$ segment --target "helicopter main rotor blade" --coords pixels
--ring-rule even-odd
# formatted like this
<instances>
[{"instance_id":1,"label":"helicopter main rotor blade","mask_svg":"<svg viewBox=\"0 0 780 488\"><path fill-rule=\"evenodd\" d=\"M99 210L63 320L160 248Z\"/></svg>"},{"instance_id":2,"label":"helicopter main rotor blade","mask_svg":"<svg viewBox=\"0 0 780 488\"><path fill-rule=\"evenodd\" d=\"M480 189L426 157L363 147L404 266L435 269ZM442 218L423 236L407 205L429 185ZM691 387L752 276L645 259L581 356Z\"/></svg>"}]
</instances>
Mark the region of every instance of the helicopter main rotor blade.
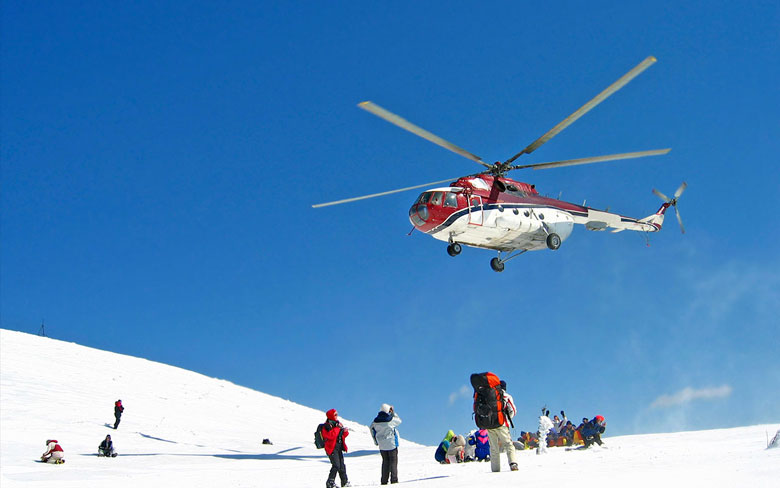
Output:
<instances>
[{"instance_id":1,"label":"helicopter main rotor blade","mask_svg":"<svg viewBox=\"0 0 780 488\"><path fill-rule=\"evenodd\" d=\"M378 197L401 192L419 188L457 180L459 178L451 178L449 179L426 183L419 185L377 193L335 201L311 205L313 208L317 208L351 202L361 200Z\"/></svg>"},{"instance_id":2,"label":"helicopter main rotor blade","mask_svg":"<svg viewBox=\"0 0 780 488\"><path fill-rule=\"evenodd\" d=\"M359 107L397 126L429 141L486 167L490 169L491 165L483 162L481 158L415 125L403 118L377 105L370 101L365 101L358 104Z\"/></svg>"},{"instance_id":3,"label":"helicopter main rotor blade","mask_svg":"<svg viewBox=\"0 0 780 488\"><path fill-rule=\"evenodd\" d=\"M667 154L672 149L669 148L665 149L653 150L616 154L560 161L511 166L511 169L520 169L531 168L535 170L578 165L595 163L608 161L619 160L661 155Z\"/></svg>"},{"instance_id":4,"label":"helicopter main rotor blade","mask_svg":"<svg viewBox=\"0 0 780 488\"><path fill-rule=\"evenodd\" d=\"M548 141L604 100L621 88L657 61L655 57L649 56L644 60L600 93L550 130L520 152L504 162L504 164L511 163L523 154L529 154Z\"/></svg>"}]
</instances>

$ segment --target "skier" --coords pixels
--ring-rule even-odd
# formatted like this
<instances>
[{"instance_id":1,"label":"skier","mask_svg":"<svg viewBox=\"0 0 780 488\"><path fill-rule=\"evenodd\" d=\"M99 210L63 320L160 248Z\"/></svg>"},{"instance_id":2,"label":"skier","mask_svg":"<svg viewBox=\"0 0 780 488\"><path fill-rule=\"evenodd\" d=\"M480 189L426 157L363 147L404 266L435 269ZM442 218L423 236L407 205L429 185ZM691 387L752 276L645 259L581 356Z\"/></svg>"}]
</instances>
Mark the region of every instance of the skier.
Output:
<instances>
[{"instance_id":1,"label":"skier","mask_svg":"<svg viewBox=\"0 0 780 488\"><path fill-rule=\"evenodd\" d=\"M538 445L536 453L538 455L547 452L547 436L550 429L553 428L553 423L548 416L549 414L549 410L546 410L546 407L542 407L542 414L539 418L538 439Z\"/></svg>"},{"instance_id":2,"label":"skier","mask_svg":"<svg viewBox=\"0 0 780 488\"><path fill-rule=\"evenodd\" d=\"M112 457L116 457L117 453L114 450L112 441L110 435L107 435L105 439L101 443L98 448L98 456Z\"/></svg>"},{"instance_id":3,"label":"skier","mask_svg":"<svg viewBox=\"0 0 780 488\"><path fill-rule=\"evenodd\" d=\"M54 464L63 464L65 461L64 456L64 452L61 446L59 445L57 440L47 440L46 442L47 448L46 452L42 453L41 460L43 462Z\"/></svg>"},{"instance_id":4,"label":"skier","mask_svg":"<svg viewBox=\"0 0 780 488\"><path fill-rule=\"evenodd\" d=\"M385 486L388 482L388 478L391 483L398 483L398 453L399 437L396 428L402 421L400 417L395 414L394 407L388 404L382 404L379 412L370 427L370 431L375 444L379 447L382 460L381 476L380 483Z\"/></svg>"},{"instance_id":5,"label":"skier","mask_svg":"<svg viewBox=\"0 0 780 488\"><path fill-rule=\"evenodd\" d=\"M325 441L325 450L331 463L331 467L326 484L326 488L334 488L336 473L340 478L342 487L346 487L351 486L347 477L346 467L344 461L343 452L349 451L344 439L349 435L349 430L342 425L338 420L338 413L335 409L331 409L326 412L327 419L322 430L322 436Z\"/></svg>"},{"instance_id":6,"label":"skier","mask_svg":"<svg viewBox=\"0 0 780 488\"><path fill-rule=\"evenodd\" d=\"M114 412L115 420L116 418L115 423L113 428L116 430L117 429L120 422L122 413L123 413L124 407L123 407L121 399L120 399L115 402Z\"/></svg>"}]
</instances>

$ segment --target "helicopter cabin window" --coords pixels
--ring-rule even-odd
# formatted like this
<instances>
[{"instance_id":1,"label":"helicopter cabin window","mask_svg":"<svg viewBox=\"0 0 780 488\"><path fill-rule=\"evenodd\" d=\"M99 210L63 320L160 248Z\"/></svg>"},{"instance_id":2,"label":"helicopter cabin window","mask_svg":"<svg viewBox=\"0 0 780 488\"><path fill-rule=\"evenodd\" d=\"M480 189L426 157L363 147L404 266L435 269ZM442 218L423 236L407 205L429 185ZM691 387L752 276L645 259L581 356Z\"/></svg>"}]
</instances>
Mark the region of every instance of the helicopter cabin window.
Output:
<instances>
[{"instance_id":1,"label":"helicopter cabin window","mask_svg":"<svg viewBox=\"0 0 780 488\"><path fill-rule=\"evenodd\" d=\"M434 192L430 202L432 205L439 206L441 205L443 198L443 192L437 191L438 192Z\"/></svg>"},{"instance_id":2,"label":"helicopter cabin window","mask_svg":"<svg viewBox=\"0 0 780 488\"><path fill-rule=\"evenodd\" d=\"M445 197L444 204L445 207L452 207L457 208L457 194L453 192L447 192Z\"/></svg>"}]
</instances>

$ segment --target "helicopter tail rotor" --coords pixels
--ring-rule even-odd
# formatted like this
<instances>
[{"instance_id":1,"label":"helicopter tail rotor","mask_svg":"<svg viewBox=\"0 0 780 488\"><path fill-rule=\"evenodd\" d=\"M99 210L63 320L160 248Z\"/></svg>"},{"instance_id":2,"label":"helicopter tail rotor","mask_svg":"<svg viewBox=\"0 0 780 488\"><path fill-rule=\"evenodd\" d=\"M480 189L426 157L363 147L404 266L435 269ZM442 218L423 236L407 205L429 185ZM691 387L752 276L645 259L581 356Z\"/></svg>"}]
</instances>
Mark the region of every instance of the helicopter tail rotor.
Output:
<instances>
[{"instance_id":1,"label":"helicopter tail rotor","mask_svg":"<svg viewBox=\"0 0 780 488\"><path fill-rule=\"evenodd\" d=\"M665 202L665 207L667 208L670 206L674 207L676 217L680 226L681 231L684 235L685 230L679 211L677 207L677 203L679 198L683 193L687 187L687 183L683 182L674 193L674 197L672 198L667 197L666 195L656 189L651 190L653 193Z\"/></svg>"}]
</instances>

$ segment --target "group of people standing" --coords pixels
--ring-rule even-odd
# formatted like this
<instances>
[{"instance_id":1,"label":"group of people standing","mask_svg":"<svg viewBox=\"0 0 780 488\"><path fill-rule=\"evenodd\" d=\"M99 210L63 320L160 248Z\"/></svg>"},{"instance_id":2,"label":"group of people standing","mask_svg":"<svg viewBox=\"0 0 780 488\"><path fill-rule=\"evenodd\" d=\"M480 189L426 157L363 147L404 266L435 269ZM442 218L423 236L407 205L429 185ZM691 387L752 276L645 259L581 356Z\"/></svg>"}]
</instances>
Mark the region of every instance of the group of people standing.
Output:
<instances>
[{"instance_id":1,"label":"group of people standing","mask_svg":"<svg viewBox=\"0 0 780 488\"><path fill-rule=\"evenodd\" d=\"M385 486L389 482L393 484L398 483L398 456L399 436L397 428L402 422L401 418L395 413L393 406L385 403L381 405L380 409L370 427L370 431L374 442L379 448L382 461L380 483ZM331 409L326 412L326 421L322 427L321 434L325 444L324 449L331 463L331 467L326 483L326 488L334 488L336 476L338 474L342 487L352 486L348 479L343 453L348 451L345 440L350 431L338 419L338 413L335 409Z\"/></svg>"}]
</instances>

